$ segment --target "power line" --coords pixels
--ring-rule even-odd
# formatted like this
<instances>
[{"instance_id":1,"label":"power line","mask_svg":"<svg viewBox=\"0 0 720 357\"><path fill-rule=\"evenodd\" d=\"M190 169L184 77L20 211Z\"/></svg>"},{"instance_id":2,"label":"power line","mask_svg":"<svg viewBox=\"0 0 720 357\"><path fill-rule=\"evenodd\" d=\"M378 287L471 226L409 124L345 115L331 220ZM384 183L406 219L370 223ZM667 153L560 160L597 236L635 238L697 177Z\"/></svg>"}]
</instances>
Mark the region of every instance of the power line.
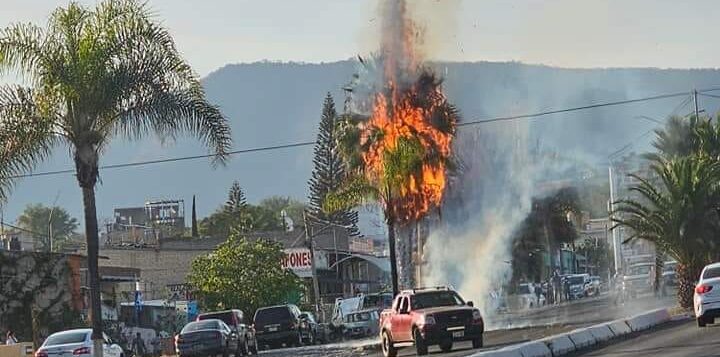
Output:
<instances>
[{"instance_id":1,"label":"power line","mask_svg":"<svg viewBox=\"0 0 720 357\"><path fill-rule=\"evenodd\" d=\"M206 158L211 158L217 156L214 154L205 154L201 155L187 156L180 157L152 160L99 166L99 169L113 169L140 166L163 163L191 160ZM268 151L313 145L316 143L314 142L302 142L287 144L272 146L261 147L232 151L228 152L228 155L232 155L257 152ZM13 179L20 178L46 176L71 173L75 173L75 169L67 169L63 170L51 171L10 176L7 177Z\"/></svg>"},{"instance_id":2,"label":"power line","mask_svg":"<svg viewBox=\"0 0 720 357\"><path fill-rule=\"evenodd\" d=\"M665 94L641 98L631 99L619 101L599 103L562 109L552 110L536 113L526 114L511 116L496 117L492 118L475 120L469 122L459 123L457 127L504 121L508 121L522 119L530 119L549 115L597 108L611 106L616 106L640 102L664 99L683 96L687 96L688 92L681 92L679 93L675 93Z\"/></svg>"},{"instance_id":3,"label":"power line","mask_svg":"<svg viewBox=\"0 0 720 357\"><path fill-rule=\"evenodd\" d=\"M688 92L681 92L677 93L663 94L648 97L631 99L619 101L598 103L581 106L520 115L512 116L498 117L476 120L468 122L458 123L457 126L460 127L485 124L494 122L535 118L550 115L610 106L614 106L627 104L671 98L682 96L687 96ZM215 157L215 154L206 154L202 155L186 156L179 157L135 162L100 166L99 169L112 169L141 166L164 163L192 160ZM271 146L260 147L231 151L226 154L232 155L275 150L315 145L315 141L305 141L293 143ZM75 173L75 169L66 169L62 170L49 171L8 176L7 178L11 179L46 176ZM719 90L719 88L713 88L698 90L698 93L702 93Z\"/></svg>"},{"instance_id":4,"label":"power line","mask_svg":"<svg viewBox=\"0 0 720 357\"><path fill-rule=\"evenodd\" d=\"M1 225L17 230L32 234L38 236L39 236L47 238L48 236L47 234L43 234L17 226L13 225L8 223L2 222Z\"/></svg>"}]
</instances>

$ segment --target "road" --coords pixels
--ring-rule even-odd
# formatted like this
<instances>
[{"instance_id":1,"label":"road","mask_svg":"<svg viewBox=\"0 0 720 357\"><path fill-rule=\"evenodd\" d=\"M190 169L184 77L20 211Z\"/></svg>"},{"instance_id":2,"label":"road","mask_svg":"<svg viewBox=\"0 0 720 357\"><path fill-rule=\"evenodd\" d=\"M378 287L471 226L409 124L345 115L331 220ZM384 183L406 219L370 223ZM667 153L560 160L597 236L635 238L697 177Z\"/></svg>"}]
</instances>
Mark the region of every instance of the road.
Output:
<instances>
[{"instance_id":1,"label":"road","mask_svg":"<svg viewBox=\"0 0 720 357\"><path fill-rule=\"evenodd\" d=\"M582 354L582 356L643 357L668 357L701 356L720 356L720 325L709 325L705 328L698 328L694 320L689 319L668 324L658 329L653 330L636 337L607 347Z\"/></svg>"},{"instance_id":2,"label":"road","mask_svg":"<svg viewBox=\"0 0 720 357\"><path fill-rule=\"evenodd\" d=\"M675 299L645 299L619 306L615 306L606 295L596 298L584 299L564 305L547 307L516 314L505 314L491 320L489 329L485 334L486 349L495 349L511 344L519 343L565 332L578 328L634 315L640 312L656 308L674 306ZM366 348L377 341L367 340L339 344L267 351L260 355L266 357L275 357L291 355L301 357L352 357L363 356L378 357L382 355L375 349ZM441 353L437 347L430 347L430 355L446 357L466 356L478 351L472 349L470 342L456 344L453 351L449 353ZM405 348L400 350L400 356L415 356L414 348Z\"/></svg>"}]
</instances>

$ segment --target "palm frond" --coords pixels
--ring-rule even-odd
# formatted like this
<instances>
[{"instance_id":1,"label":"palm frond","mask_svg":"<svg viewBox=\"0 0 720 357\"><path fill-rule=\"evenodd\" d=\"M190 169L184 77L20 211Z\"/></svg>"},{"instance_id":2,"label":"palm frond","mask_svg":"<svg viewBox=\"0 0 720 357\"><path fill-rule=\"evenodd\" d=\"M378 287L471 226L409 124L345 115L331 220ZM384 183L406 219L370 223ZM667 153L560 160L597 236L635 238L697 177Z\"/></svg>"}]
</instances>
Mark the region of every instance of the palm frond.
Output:
<instances>
[{"instance_id":1,"label":"palm frond","mask_svg":"<svg viewBox=\"0 0 720 357\"><path fill-rule=\"evenodd\" d=\"M59 140L53 133L53 123L52 118L48 118L34 101L33 92L29 89L17 86L2 86L0 90L0 203L5 201L18 176L33 170L37 164L47 158Z\"/></svg>"},{"instance_id":2,"label":"palm frond","mask_svg":"<svg viewBox=\"0 0 720 357\"><path fill-rule=\"evenodd\" d=\"M377 200L382 196L377 187L374 186L362 176L350 177L347 182L343 184L338 191L328 193L323 204L323 210L327 213L331 213L356 207L363 204L368 201Z\"/></svg>"}]
</instances>

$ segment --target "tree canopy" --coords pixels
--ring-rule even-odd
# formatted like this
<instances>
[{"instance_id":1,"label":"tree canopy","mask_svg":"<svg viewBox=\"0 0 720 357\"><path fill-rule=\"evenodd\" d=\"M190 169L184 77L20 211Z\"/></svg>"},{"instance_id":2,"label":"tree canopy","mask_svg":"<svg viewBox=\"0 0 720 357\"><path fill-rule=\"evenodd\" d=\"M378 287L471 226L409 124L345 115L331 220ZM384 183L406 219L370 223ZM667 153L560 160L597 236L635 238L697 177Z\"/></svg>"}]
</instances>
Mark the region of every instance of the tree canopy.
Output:
<instances>
[{"instance_id":1,"label":"tree canopy","mask_svg":"<svg viewBox=\"0 0 720 357\"><path fill-rule=\"evenodd\" d=\"M292 302L292 297L303 291L303 285L299 278L289 271L282 267L281 262L285 255L280 243L263 240L251 241L244 238L239 233L235 232L211 254L197 258L193 261L188 279L189 283L193 286L203 307L210 310L234 308L242 309L249 316L253 316L254 312L260 307Z\"/></svg>"},{"instance_id":2,"label":"tree canopy","mask_svg":"<svg viewBox=\"0 0 720 357\"><path fill-rule=\"evenodd\" d=\"M70 240L78 227L78 221L69 214L66 210L61 207L47 207L41 204L29 204L18 218L18 225L31 235L35 241L36 249L44 251L50 251L50 234L49 230L52 229L53 245L52 243L53 251L57 251L61 250L64 243ZM52 221L50 218L52 212Z\"/></svg>"}]
</instances>

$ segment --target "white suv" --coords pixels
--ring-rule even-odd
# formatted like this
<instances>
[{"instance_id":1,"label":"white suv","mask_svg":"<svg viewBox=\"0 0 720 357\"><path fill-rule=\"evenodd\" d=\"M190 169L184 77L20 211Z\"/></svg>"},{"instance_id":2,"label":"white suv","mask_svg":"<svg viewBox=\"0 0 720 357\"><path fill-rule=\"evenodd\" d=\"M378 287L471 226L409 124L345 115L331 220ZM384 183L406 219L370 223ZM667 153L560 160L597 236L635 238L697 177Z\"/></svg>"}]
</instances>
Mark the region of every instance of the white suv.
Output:
<instances>
[{"instance_id":1,"label":"white suv","mask_svg":"<svg viewBox=\"0 0 720 357\"><path fill-rule=\"evenodd\" d=\"M713 324L716 317L720 317L720 263L715 263L706 266L702 271L700 278L696 286L694 296L694 310L697 320L698 327L705 327L707 323Z\"/></svg>"}]
</instances>

